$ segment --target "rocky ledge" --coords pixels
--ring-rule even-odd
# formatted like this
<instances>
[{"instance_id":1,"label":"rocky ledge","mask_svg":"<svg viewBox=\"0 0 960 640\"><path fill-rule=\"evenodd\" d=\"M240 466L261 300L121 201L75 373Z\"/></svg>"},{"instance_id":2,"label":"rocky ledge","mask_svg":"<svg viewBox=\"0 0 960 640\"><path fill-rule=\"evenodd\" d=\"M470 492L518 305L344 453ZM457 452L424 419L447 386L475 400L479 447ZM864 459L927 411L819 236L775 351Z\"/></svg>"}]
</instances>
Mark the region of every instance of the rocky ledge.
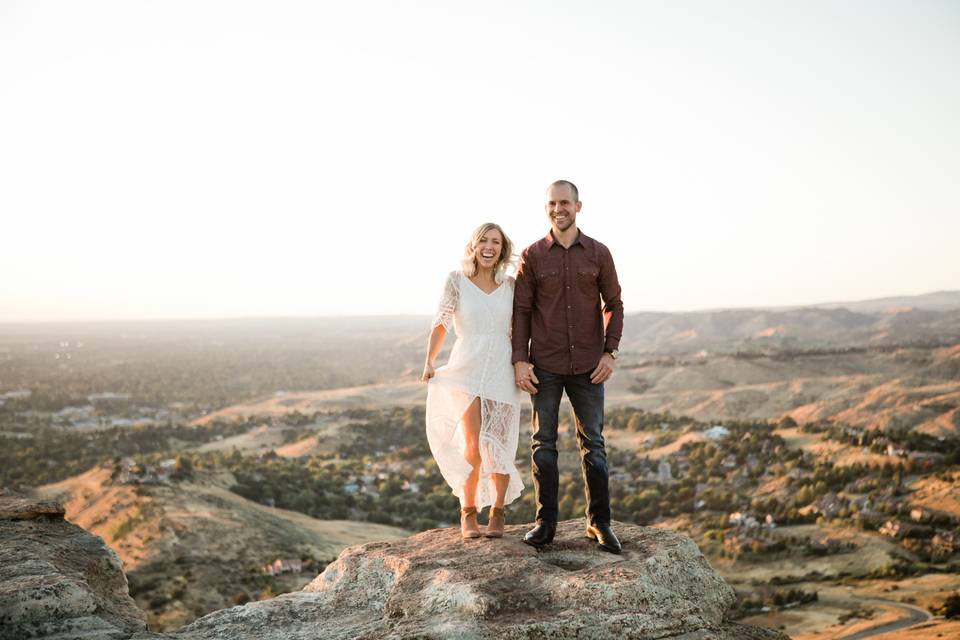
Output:
<instances>
[{"instance_id":1,"label":"rocky ledge","mask_svg":"<svg viewBox=\"0 0 960 640\"><path fill-rule=\"evenodd\" d=\"M0 520L0 558L2 562L0 601L0 637L109 638L192 640L273 640L442 638L509 639L550 638L716 640L786 640L784 634L724 620L734 601L733 591L711 568L690 538L672 531L616 523L615 527L624 545L623 555L610 555L583 537L583 521L561 522L555 543L540 552L519 541L527 526L508 526L504 539L461 540L456 529L430 530L400 541L366 544L348 548L302 591L211 613L175 633L160 635L143 631L142 616L135 615L116 556L98 539L51 515L31 520ZM73 538L73 562L65 562L63 541ZM29 524L38 527L27 532L11 528Z\"/></svg>"},{"instance_id":2,"label":"rocky ledge","mask_svg":"<svg viewBox=\"0 0 960 640\"><path fill-rule=\"evenodd\" d=\"M64 508L56 503L0 495L0 640L34 638L109 640L126 639L145 628L145 617L128 593L128 585L119 557L99 538L64 520Z\"/></svg>"}]
</instances>

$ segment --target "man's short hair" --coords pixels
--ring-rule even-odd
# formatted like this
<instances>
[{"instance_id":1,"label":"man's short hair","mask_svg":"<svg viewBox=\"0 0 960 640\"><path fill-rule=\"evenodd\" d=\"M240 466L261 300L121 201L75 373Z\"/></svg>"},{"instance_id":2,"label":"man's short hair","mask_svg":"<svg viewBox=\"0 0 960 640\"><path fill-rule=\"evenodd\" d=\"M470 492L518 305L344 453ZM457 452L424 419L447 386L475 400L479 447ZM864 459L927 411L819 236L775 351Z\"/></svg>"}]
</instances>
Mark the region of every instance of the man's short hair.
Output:
<instances>
[{"instance_id":1,"label":"man's short hair","mask_svg":"<svg viewBox=\"0 0 960 640\"><path fill-rule=\"evenodd\" d=\"M579 202L579 194L577 186L573 183L567 180L560 179L554 182L548 187L548 189L555 186L568 186L572 190L575 202Z\"/></svg>"}]
</instances>

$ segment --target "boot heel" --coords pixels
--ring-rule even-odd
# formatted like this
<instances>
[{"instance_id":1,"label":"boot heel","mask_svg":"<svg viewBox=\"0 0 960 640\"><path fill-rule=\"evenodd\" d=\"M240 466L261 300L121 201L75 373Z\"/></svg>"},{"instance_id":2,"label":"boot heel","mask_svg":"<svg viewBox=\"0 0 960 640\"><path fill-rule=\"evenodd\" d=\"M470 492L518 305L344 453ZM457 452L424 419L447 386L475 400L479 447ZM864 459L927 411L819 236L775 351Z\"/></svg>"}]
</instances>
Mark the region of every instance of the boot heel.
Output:
<instances>
[{"instance_id":1,"label":"boot heel","mask_svg":"<svg viewBox=\"0 0 960 640\"><path fill-rule=\"evenodd\" d=\"M591 528L593 527L588 527L585 533L585 537L592 540L596 540L597 539L596 532Z\"/></svg>"}]
</instances>

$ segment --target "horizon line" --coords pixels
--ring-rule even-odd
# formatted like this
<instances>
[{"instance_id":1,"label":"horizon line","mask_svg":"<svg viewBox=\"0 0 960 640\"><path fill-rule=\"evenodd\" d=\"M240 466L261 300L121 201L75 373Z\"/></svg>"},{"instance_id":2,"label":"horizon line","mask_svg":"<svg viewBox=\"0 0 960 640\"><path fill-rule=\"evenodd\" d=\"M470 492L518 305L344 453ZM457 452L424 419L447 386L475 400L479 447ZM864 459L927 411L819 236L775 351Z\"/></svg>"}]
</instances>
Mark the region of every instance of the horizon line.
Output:
<instances>
[{"instance_id":1,"label":"horizon line","mask_svg":"<svg viewBox=\"0 0 960 640\"><path fill-rule=\"evenodd\" d=\"M0 327L67 324L156 323L246 321L281 320L300 320L378 318L407 318L430 317L430 313L373 313L369 314L312 314L205 316L137 317L70 319L43 319L8 321L0 320ZM868 298L853 300L818 302L801 304L769 306L763 305L752 305L721 307L712 307L684 310L660 310L648 309L625 312L625 316L654 313L670 314L705 313L752 310L761 311L783 311L832 306L843 308L843 305L860 304L874 302L878 303L899 298L916 298L935 295L948 294L960 295L960 289L930 291L918 294L895 294L874 298Z\"/></svg>"}]
</instances>

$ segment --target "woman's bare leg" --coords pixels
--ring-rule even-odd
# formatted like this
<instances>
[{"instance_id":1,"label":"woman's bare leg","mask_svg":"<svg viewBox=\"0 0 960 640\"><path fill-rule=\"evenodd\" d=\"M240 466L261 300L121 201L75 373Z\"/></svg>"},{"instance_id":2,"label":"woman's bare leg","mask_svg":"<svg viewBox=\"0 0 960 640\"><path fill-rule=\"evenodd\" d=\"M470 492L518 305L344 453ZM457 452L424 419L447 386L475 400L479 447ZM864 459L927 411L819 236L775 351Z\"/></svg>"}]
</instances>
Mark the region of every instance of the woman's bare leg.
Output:
<instances>
[{"instance_id":1,"label":"woman's bare leg","mask_svg":"<svg viewBox=\"0 0 960 640\"><path fill-rule=\"evenodd\" d=\"M479 441L481 426L481 415L480 402L479 397L474 399L464 414L462 420L466 446L464 456L467 462L472 465L473 469L464 484L462 504L464 508L476 506L476 496L481 464Z\"/></svg>"},{"instance_id":2,"label":"woman's bare leg","mask_svg":"<svg viewBox=\"0 0 960 640\"><path fill-rule=\"evenodd\" d=\"M509 483L510 476L507 474L496 474L490 474L495 485L496 491L496 499L493 506L499 509L502 509L504 505L505 496Z\"/></svg>"}]
</instances>

